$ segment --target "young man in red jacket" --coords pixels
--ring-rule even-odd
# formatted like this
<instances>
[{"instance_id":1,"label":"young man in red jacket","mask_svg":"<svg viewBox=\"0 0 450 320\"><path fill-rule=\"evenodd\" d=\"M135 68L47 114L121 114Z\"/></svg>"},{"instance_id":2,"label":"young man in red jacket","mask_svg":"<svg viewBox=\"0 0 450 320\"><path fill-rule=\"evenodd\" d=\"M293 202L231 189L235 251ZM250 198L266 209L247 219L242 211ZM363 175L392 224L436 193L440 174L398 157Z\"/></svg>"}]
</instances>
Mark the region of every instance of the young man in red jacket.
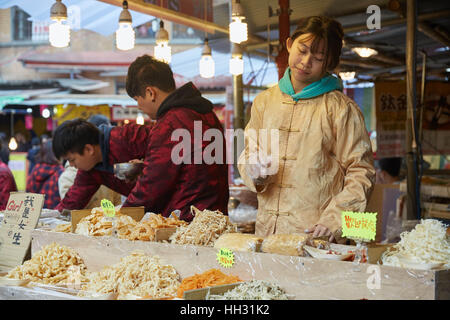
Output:
<instances>
[{"instance_id":1,"label":"young man in red jacket","mask_svg":"<svg viewBox=\"0 0 450 320\"><path fill-rule=\"evenodd\" d=\"M148 147L151 126L131 124L120 127L114 127L106 125L97 126L83 119L67 120L55 130L53 141L53 152L58 159L63 158L69 161L70 165L79 169L73 185L56 208L59 212L65 209L71 210L84 208L102 184L125 196L129 194L136 184L120 180L114 176L113 167L115 163L127 162L131 160L144 158Z\"/></svg>"},{"instance_id":2,"label":"young man in red jacket","mask_svg":"<svg viewBox=\"0 0 450 320\"><path fill-rule=\"evenodd\" d=\"M193 218L190 212L190 206L194 206L201 210L219 210L226 215L229 197L228 178L228 167L225 160L225 141L222 125L213 111L213 106L210 101L202 97L200 93L190 81L176 90L173 74L168 64L159 61L145 54L137 59L129 66L126 84L127 94L138 102L138 107L156 121L152 130L145 158L146 165L134 188L129 195L123 206L133 206L140 205L145 206L146 210L168 216L173 210L180 209L182 219L189 221ZM212 142L217 146L221 146L214 152L220 154L219 161L206 161L201 157L210 151ZM203 134L210 129L218 134L213 142L203 138ZM187 141L183 140L185 148L180 148L180 134L187 137ZM183 161L179 161L180 150L183 154ZM200 129L200 141L195 141Z\"/></svg>"}]
</instances>

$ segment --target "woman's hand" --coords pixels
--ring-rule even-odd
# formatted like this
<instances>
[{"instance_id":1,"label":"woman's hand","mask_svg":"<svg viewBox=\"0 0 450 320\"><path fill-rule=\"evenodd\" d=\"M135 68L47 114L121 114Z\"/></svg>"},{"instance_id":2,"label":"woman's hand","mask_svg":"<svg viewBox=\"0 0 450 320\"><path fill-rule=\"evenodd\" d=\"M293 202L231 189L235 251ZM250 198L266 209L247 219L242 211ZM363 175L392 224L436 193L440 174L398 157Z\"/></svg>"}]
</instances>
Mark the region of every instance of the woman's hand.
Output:
<instances>
[{"instance_id":1,"label":"woman's hand","mask_svg":"<svg viewBox=\"0 0 450 320\"><path fill-rule=\"evenodd\" d=\"M256 186L265 184L270 176L270 167L272 163L271 156L262 156L260 154L256 155L252 155L249 159L249 163L246 168L248 176L251 178Z\"/></svg>"},{"instance_id":2,"label":"woman's hand","mask_svg":"<svg viewBox=\"0 0 450 320\"><path fill-rule=\"evenodd\" d=\"M305 233L312 233L312 237L315 238L325 236L329 237L328 241L331 242L332 242L335 240L334 235L329 228L320 224L317 224L312 227L305 230Z\"/></svg>"}]
</instances>

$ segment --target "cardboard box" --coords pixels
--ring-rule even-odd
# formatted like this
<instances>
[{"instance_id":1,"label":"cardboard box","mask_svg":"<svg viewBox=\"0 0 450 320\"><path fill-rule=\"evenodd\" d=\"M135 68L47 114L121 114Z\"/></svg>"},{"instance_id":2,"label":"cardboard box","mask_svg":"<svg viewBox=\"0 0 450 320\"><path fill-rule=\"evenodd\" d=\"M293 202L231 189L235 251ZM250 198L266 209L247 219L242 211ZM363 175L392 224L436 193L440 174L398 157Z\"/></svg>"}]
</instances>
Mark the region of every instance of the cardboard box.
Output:
<instances>
[{"instance_id":1,"label":"cardboard box","mask_svg":"<svg viewBox=\"0 0 450 320\"><path fill-rule=\"evenodd\" d=\"M142 205L142 207L124 207L120 209L120 213L132 217L135 221L139 222L143 217L145 213L145 209ZM71 213L71 233L75 232L76 228L76 227L81 219L91 214L91 209L85 209L81 210L72 210Z\"/></svg>"},{"instance_id":2,"label":"cardboard box","mask_svg":"<svg viewBox=\"0 0 450 320\"><path fill-rule=\"evenodd\" d=\"M380 260L383 253L394 245L395 244L384 244L374 243L368 245L368 254L369 258L368 260L369 264L377 264Z\"/></svg>"},{"instance_id":3,"label":"cardboard box","mask_svg":"<svg viewBox=\"0 0 450 320\"><path fill-rule=\"evenodd\" d=\"M237 283L231 284L227 284L210 287L202 288L198 289L188 290L183 293L183 299L188 300L205 300L207 295L210 294L222 294L233 289L237 286L243 282L239 282Z\"/></svg>"},{"instance_id":4,"label":"cardboard box","mask_svg":"<svg viewBox=\"0 0 450 320\"><path fill-rule=\"evenodd\" d=\"M388 216L390 211L396 212L396 202L402 193L400 190L400 184L375 184L375 186L368 203L366 210L366 212L377 212L377 231L376 235L375 242L381 242L384 238Z\"/></svg>"}]
</instances>

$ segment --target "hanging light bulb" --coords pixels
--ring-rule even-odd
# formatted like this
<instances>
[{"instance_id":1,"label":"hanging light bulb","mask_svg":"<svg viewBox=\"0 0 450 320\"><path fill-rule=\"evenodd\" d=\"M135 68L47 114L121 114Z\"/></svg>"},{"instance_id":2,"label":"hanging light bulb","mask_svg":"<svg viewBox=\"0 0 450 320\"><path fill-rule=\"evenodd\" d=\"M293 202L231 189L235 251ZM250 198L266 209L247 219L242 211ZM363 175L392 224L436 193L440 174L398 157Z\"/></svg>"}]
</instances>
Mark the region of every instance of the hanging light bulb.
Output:
<instances>
[{"instance_id":1,"label":"hanging light bulb","mask_svg":"<svg viewBox=\"0 0 450 320\"><path fill-rule=\"evenodd\" d=\"M49 41L52 46L60 48L68 46L70 41L70 28L67 22L67 9L65 5L60 0L56 0L56 1L51 8L50 17L53 22L49 27Z\"/></svg>"},{"instance_id":2,"label":"hanging light bulb","mask_svg":"<svg viewBox=\"0 0 450 320\"><path fill-rule=\"evenodd\" d=\"M51 114L49 109L47 108L45 108L42 112L42 116L47 119L48 118L49 118Z\"/></svg>"},{"instance_id":3,"label":"hanging light bulb","mask_svg":"<svg viewBox=\"0 0 450 320\"><path fill-rule=\"evenodd\" d=\"M132 18L130 13L128 9L128 5L127 1L123 1L123 9L121 12L119 19L119 28L116 32L116 47L121 50L129 50L134 48L135 42L135 33L132 27Z\"/></svg>"},{"instance_id":4,"label":"hanging light bulb","mask_svg":"<svg viewBox=\"0 0 450 320\"><path fill-rule=\"evenodd\" d=\"M229 26L229 33L230 41L238 44L244 42L248 40L248 32L247 23L243 22L245 18L242 7L239 0L232 1L232 21Z\"/></svg>"},{"instance_id":5,"label":"hanging light bulb","mask_svg":"<svg viewBox=\"0 0 450 320\"><path fill-rule=\"evenodd\" d=\"M18 147L17 141L16 141L15 137L11 137L10 141L8 145L9 149L12 151L16 150Z\"/></svg>"},{"instance_id":6,"label":"hanging light bulb","mask_svg":"<svg viewBox=\"0 0 450 320\"><path fill-rule=\"evenodd\" d=\"M171 62L171 48L168 44L169 40L169 35L166 29L164 29L164 23L161 19L160 24L160 28L157 32L155 36L156 41L156 45L154 48L154 54L155 58L168 64Z\"/></svg>"},{"instance_id":7,"label":"hanging light bulb","mask_svg":"<svg viewBox=\"0 0 450 320\"><path fill-rule=\"evenodd\" d=\"M143 117L142 113L138 113L137 117L136 118L136 124L143 125L144 125L145 121L144 117Z\"/></svg>"},{"instance_id":8,"label":"hanging light bulb","mask_svg":"<svg viewBox=\"0 0 450 320\"><path fill-rule=\"evenodd\" d=\"M375 50L371 48L365 47L355 47L351 49L353 51L359 55L360 57L367 58L371 56L376 55L378 52Z\"/></svg>"},{"instance_id":9,"label":"hanging light bulb","mask_svg":"<svg viewBox=\"0 0 450 320\"><path fill-rule=\"evenodd\" d=\"M214 76L215 72L215 63L212 57L211 52L211 48L208 43L208 39L206 37L205 40L204 46L202 51L202 55L199 64L199 72L201 77L206 78L210 78Z\"/></svg>"},{"instance_id":10,"label":"hanging light bulb","mask_svg":"<svg viewBox=\"0 0 450 320\"><path fill-rule=\"evenodd\" d=\"M350 72L339 72L339 75L342 80L346 81L353 80L355 78L356 72L352 71Z\"/></svg>"},{"instance_id":11,"label":"hanging light bulb","mask_svg":"<svg viewBox=\"0 0 450 320\"><path fill-rule=\"evenodd\" d=\"M244 68L244 63L242 57L242 50L240 46L236 44L233 45L232 54L232 58L230 59L229 68L230 73L234 75L239 75L243 74Z\"/></svg>"}]
</instances>

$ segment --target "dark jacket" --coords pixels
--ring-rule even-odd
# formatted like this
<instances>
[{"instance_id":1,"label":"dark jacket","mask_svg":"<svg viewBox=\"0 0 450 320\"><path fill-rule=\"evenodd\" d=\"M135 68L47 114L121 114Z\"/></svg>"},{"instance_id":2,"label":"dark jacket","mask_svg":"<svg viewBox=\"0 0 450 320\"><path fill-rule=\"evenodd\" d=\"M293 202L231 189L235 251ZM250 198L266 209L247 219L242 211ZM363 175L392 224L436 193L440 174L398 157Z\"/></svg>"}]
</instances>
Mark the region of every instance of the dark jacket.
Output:
<instances>
[{"instance_id":1,"label":"dark jacket","mask_svg":"<svg viewBox=\"0 0 450 320\"><path fill-rule=\"evenodd\" d=\"M53 209L57 206L61 199L60 198L58 186L58 181L59 177L63 171L62 165L57 164L37 163L34 167L27 179L26 191L28 192L44 194L45 196L44 204L44 208Z\"/></svg>"},{"instance_id":2,"label":"dark jacket","mask_svg":"<svg viewBox=\"0 0 450 320\"><path fill-rule=\"evenodd\" d=\"M17 188L14 177L9 167L4 163L0 160L0 210L4 210L6 207L10 194L10 192L14 192L17 191Z\"/></svg>"},{"instance_id":3,"label":"dark jacket","mask_svg":"<svg viewBox=\"0 0 450 320\"><path fill-rule=\"evenodd\" d=\"M102 151L103 161L89 171L78 170L73 186L69 189L64 198L56 208L60 211L67 209L71 210L84 208L101 185L105 185L116 192L126 196L130 193L135 184L126 182L115 177L113 171L113 167L115 163L127 162L134 159L143 159L147 151L151 126L147 125L142 125L131 124L120 127L99 126L101 132L99 140L99 144Z\"/></svg>"},{"instance_id":4,"label":"dark jacket","mask_svg":"<svg viewBox=\"0 0 450 320\"><path fill-rule=\"evenodd\" d=\"M222 126L214 112L210 101L202 97L200 93L191 82L172 92L163 102L157 112L157 120L152 130L148 149L144 160L146 165L141 176L123 206L145 206L146 210L168 217L173 210L179 209L183 220L189 221L193 218L190 212L190 206L194 205L199 209L219 210L226 215L229 197L228 180L228 167L226 163L226 145ZM208 129L213 129L220 134L219 141L215 141L219 147L215 151L221 155L221 162L208 164L202 160L195 162L195 153L201 157L211 150L212 141L204 141L203 136ZM172 138L175 133L183 133L189 137L187 141L188 149L180 151L181 137ZM186 163L175 163L173 153L182 155ZM196 127L201 130L199 141L194 142L194 131Z\"/></svg>"}]
</instances>

